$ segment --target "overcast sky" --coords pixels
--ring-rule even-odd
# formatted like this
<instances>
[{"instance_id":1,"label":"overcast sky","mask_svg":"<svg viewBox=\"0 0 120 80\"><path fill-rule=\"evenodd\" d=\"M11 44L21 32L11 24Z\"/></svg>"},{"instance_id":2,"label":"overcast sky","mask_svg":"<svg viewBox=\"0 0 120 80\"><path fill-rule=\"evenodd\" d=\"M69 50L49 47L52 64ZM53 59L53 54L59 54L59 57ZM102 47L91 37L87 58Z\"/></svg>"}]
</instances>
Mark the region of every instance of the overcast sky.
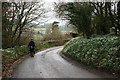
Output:
<instances>
[{"instance_id":1,"label":"overcast sky","mask_svg":"<svg viewBox=\"0 0 120 80\"><path fill-rule=\"evenodd\" d=\"M67 22L62 20L61 19L56 17L56 12L54 10L54 2L53 2L49 0L47 1L45 1L44 8L47 9L45 10L49 12L46 13L47 18L45 18L49 20L48 21L42 24L50 23L54 23L52 22L56 21L60 22L59 25L63 25Z\"/></svg>"}]
</instances>

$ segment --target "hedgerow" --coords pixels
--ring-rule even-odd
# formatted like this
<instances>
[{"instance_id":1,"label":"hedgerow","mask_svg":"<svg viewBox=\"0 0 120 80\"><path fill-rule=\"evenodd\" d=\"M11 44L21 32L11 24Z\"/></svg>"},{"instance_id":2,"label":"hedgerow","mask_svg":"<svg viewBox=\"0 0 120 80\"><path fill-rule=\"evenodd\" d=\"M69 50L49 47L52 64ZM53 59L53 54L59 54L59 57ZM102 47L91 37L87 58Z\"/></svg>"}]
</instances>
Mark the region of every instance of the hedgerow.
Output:
<instances>
[{"instance_id":1,"label":"hedgerow","mask_svg":"<svg viewBox=\"0 0 120 80\"><path fill-rule=\"evenodd\" d=\"M11 64L15 61L21 57L26 55L29 54L29 51L26 45L22 46L17 46L13 48L3 49L2 50L2 70L3 72L5 68L6 68L8 64Z\"/></svg>"},{"instance_id":2,"label":"hedgerow","mask_svg":"<svg viewBox=\"0 0 120 80\"><path fill-rule=\"evenodd\" d=\"M76 59L80 62L84 63L88 65L91 65L95 67L100 69L109 71L114 74L118 74L119 76L120 72L120 51L119 53L120 47L120 41L119 37L112 35L108 34L110 35L98 36L93 36L89 39L78 37L73 39L66 44L65 45L62 52L63 52L63 54L70 56Z\"/></svg>"}]
</instances>

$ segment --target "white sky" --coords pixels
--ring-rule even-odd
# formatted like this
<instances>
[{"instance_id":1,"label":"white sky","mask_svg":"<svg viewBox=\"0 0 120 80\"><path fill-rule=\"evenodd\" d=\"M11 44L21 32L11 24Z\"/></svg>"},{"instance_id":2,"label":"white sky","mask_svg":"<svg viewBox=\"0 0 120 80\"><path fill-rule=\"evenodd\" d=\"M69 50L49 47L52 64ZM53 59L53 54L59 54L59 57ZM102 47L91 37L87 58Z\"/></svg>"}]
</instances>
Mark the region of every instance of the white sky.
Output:
<instances>
[{"instance_id":1,"label":"white sky","mask_svg":"<svg viewBox=\"0 0 120 80\"><path fill-rule=\"evenodd\" d=\"M54 2L51 2L51 0L47 0L49 1L45 1L44 8L47 9L45 10L49 12L46 13L47 18L45 18L49 20L48 21L42 24L49 23L54 23L52 22L56 21L60 22L59 25L63 25L67 22L60 20L62 19L60 19L56 17L56 13L54 11Z\"/></svg>"}]
</instances>

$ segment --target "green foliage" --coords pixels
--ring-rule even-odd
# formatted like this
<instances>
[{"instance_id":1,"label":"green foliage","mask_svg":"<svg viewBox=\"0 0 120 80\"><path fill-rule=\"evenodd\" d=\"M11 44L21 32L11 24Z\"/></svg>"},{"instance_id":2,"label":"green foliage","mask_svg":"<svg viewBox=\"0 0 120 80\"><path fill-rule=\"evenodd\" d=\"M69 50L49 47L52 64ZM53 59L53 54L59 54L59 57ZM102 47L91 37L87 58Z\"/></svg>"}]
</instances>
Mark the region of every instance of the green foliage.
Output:
<instances>
[{"instance_id":1,"label":"green foliage","mask_svg":"<svg viewBox=\"0 0 120 80\"><path fill-rule=\"evenodd\" d=\"M91 39L87 39L79 37L74 39L67 43L67 46L66 44L62 52L65 54L75 58L79 61L84 63L88 65L91 65L100 69L104 69L109 71L113 73L120 74L120 57L117 55L119 55L118 50L119 52L120 43L118 42L119 40L120 39L116 36L110 35L111 34L102 36L94 37L95 38L91 37Z\"/></svg>"},{"instance_id":2,"label":"green foliage","mask_svg":"<svg viewBox=\"0 0 120 80\"><path fill-rule=\"evenodd\" d=\"M2 65L2 69L4 70L7 65L7 64L11 64L16 60L23 56L28 54L29 52L30 51L26 48L25 44L24 46L20 46L20 47L17 46L13 48L10 48L2 50L2 60L3 58Z\"/></svg>"},{"instance_id":3,"label":"green foliage","mask_svg":"<svg viewBox=\"0 0 120 80\"><path fill-rule=\"evenodd\" d=\"M35 50L38 51L36 50L41 50L45 49L56 46L55 44L42 43L41 45L36 47ZM58 45L57 44L57 46L58 46Z\"/></svg>"},{"instance_id":4,"label":"green foliage","mask_svg":"<svg viewBox=\"0 0 120 80\"><path fill-rule=\"evenodd\" d=\"M68 20L68 23L74 26L74 27L77 31L77 32L81 34L82 32L84 37L87 36L88 39L92 34L94 34L102 35L110 33L110 29L114 27L115 28L114 32L116 33L114 34L118 34L117 28L120 32L120 14L119 16L120 12L120 1L116 2L106 2L102 1L104 2L62 2L57 4L56 2L56 11L59 17L60 17L64 20ZM112 6L116 6L114 10L112 7Z\"/></svg>"},{"instance_id":5,"label":"green foliage","mask_svg":"<svg viewBox=\"0 0 120 80\"><path fill-rule=\"evenodd\" d=\"M77 3L79 2L75 3L70 2L68 3L61 4L61 6L59 6L58 13L62 13L58 15L60 15L60 16L65 18L65 19L69 20L69 23L73 25L74 25L74 26L77 30L78 33L84 32L82 33L88 37L91 35L91 30L90 32L91 28L91 20L92 12L94 9L88 4L90 3L85 2L87 3ZM65 5L67 6L64 6Z\"/></svg>"}]
</instances>

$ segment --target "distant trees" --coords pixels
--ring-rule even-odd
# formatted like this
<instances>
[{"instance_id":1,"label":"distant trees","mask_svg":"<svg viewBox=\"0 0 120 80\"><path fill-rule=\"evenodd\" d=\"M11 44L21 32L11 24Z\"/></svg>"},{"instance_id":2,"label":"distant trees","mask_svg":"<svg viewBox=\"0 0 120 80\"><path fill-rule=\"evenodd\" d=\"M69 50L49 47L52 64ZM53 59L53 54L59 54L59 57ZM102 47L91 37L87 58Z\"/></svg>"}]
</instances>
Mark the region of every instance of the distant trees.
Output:
<instances>
[{"instance_id":1,"label":"distant trees","mask_svg":"<svg viewBox=\"0 0 120 80\"><path fill-rule=\"evenodd\" d=\"M19 45L20 44L19 41L20 43L20 38L23 32L28 31L30 27L34 27L29 25L29 24L36 20L37 20L42 17L44 13L45 13L43 8L42 7L43 4L34 2L10 2L12 3L7 2L3 2L2 5L2 24L3 22L2 27L2 34L3 32L2 37L3 37L2 44L3 42L2 47L5 48L10 47L15 45Z\"/></svg>"},{"instance_id":2,"label":"distant trees","mask_svg":"<svg viewBox=\"0 0 120 80\"><path fill-rule=\"evenodd\" d=\"M59 40L64 38L64 36L59 28L58 24L59 22L54 21L52 25L52 33L51 31L52 40Z\"/></svg>"},{"instance_id":3,"label":"distant trees","mask_svg":"<svg viewBox=\"0 0 120 80\"><path fill-rule=\"evenodd\" d=\"M74 26L77 30L78 33L83 33L83 36L88 38L93 34L100 34L98 35L104 34L108 34L110 32L110 28L114 27L115 29L116 34L117 34L117 30L119 30L120 32L120 1L118 2L68 2L68 3L63 2L56 4L58 3L55 3L56 11L59 17L63 19L68 20L70 24L74 25Z\"/></svg>"},{"instance_id":4,"label":"distant trees","mask_svg":"<svg viewBox=\"0 0 120 80\"><path fill-rule=\"evenodd\" d=\"M65 39L66 38L64 34L62 34L61 30L59 28L58 23L60 23L55 21L51 24L53 25L49 28L47 28L44 38L44 40L56 40Z\"/></svg>"}]
</instances>

